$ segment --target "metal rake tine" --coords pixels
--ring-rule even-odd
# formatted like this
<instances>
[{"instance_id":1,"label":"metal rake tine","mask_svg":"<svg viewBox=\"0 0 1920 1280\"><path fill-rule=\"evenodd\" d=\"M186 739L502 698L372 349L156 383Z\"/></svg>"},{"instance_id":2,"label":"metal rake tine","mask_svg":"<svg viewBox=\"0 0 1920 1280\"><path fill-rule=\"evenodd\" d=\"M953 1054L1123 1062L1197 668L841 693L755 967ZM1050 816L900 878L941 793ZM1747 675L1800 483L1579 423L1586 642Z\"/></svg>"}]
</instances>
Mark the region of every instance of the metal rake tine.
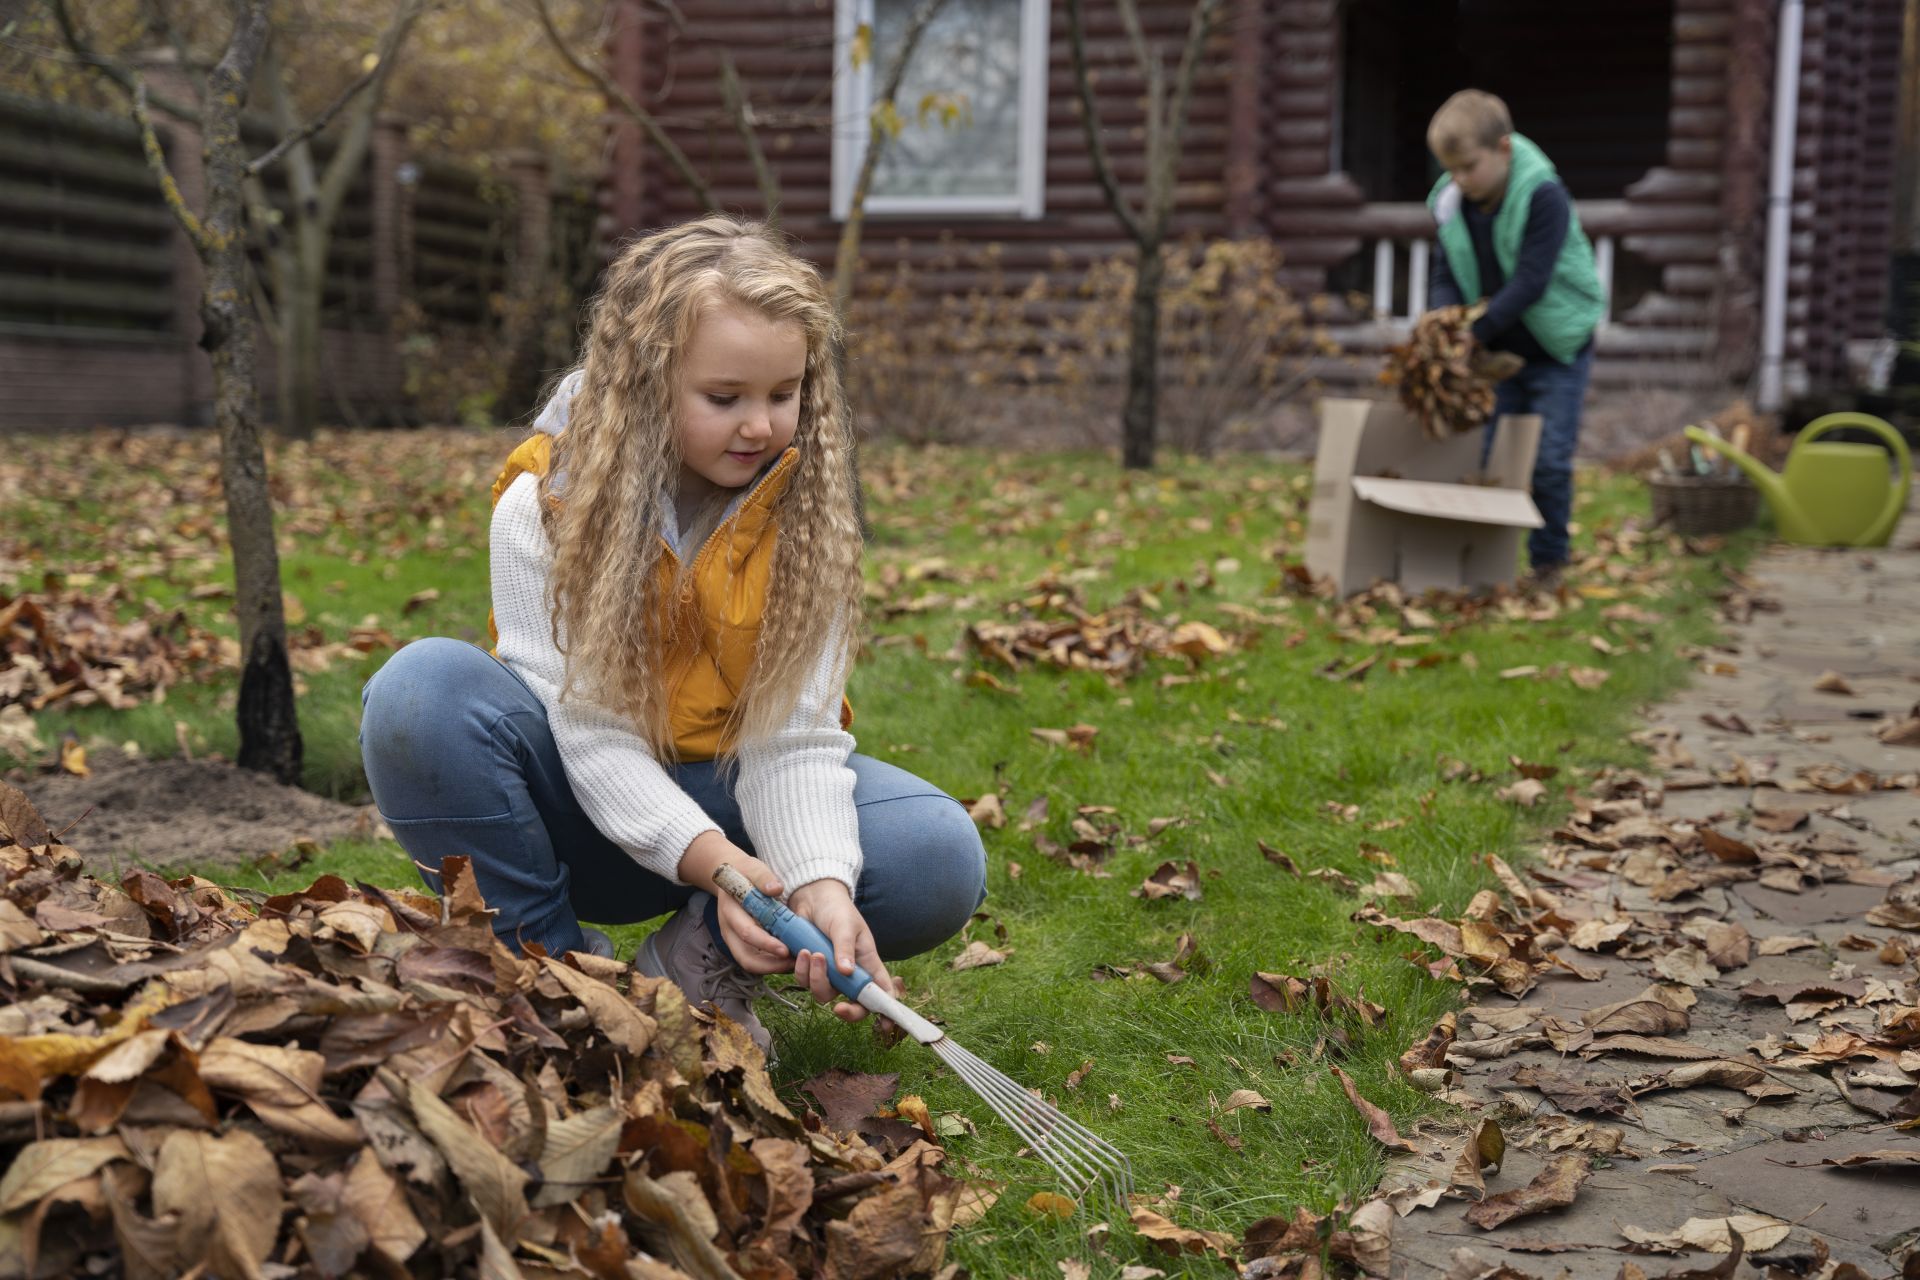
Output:
<instances>
[{"instance_id":1,"label":"metal rake tine","mask_svg":"<svg viewBox=\"0 0 1920 1280\"><path fill-rule=\"evenodd\" d=\"M949 1040L934 1046L968 1085L987 1103L1065 1183L1076 1190L1095 1175L1092 1170L1076 1167L1069 1150L1048 1141L1048 1137L1035 1128L1036 1120L1020 1102L1021 1090L1003 1077L996 1079L991 1070Z\"/></svg>"},{"instance_id":2,"label":"metal rake tine","mask_svg":"<svg viewBox=\"0 0 1920 1280\"><path fill-rule=\"evenodd\" d=\"M1049 1137L1056 1145L1064 1145L1081 1157L1083 1162L1094 1170L1093 1176L1105 1186L1108 1175L1113 1179L1112 1186L1118 1200L1123 1202L1131 1184L1130 1161L1107 1141L1058 1109L1034 1097L1007 1077L962 1048L954 1047L1010 1090L1020 1106L1041 1123L1048 1125ZM1078 1145L1060 1143L1059 1133L1077 1141Z\"/></svg>"},{"instance_id":3,"label":"metal rake tine","mask_svg":"<svg viewBox=\"0 0 1920 1280\"><path fill-rule=\"evenodd\" d=\"M936 1048L953 1050L940 1055L977 1091L1080 1196L1095 1188L1109 1196L1117 1208L1124 1208L1131 1185L1131 1164L1118 1149L1052 1105L1034 1097L1015 1081L948 1039ZM1072 1174L1062 1167L1063 1162L1073 1166Z\"/></svg>"}]
</instances>

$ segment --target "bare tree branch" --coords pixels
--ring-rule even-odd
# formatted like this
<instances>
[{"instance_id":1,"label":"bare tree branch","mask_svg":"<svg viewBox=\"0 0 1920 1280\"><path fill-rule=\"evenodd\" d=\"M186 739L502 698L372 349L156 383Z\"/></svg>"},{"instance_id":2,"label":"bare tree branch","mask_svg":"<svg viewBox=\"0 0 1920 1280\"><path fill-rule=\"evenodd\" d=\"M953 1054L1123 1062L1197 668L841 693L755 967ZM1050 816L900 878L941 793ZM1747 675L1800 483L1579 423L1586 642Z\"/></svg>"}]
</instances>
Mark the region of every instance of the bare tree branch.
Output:
<instances>
[{"instance_id":1,"label":"bare tree branch","mask_svg":"<svg viewBox=\"0 0 1920 1280\"><path fill-rule=\"evenodd\" d=\"M1163 137L1171 141L1173 154L1163 162L1164 171L1161 176L1160 205L1153 214L1163 229L1171 212L1176 185L1180 141L1183 137L1200 59L1220 7L1220 0L1198 0L1193 11L1177 75L1173 99Z\"/></svg>"},{"instance_id":2,"label":"bare tree branch","mask_svg":"<svg viewBox=\"0 0 1920 1280\"><path fill-rule=\"evenodd\" d=\"M1140 218L1128 204L1116 178L1101 135L1101 127L1086 58L1083 0L1069 0L1070 22L1070 41L1077 91L1082 109L1081 114L1093 167L1111 208L1123 227L1136 242L1142 241L1143 230Z\"/></svg>"},{"instance_id":3,"label":"bare tree branch","mask_svg":"<svg viewBox=\"0 0 1920 1280\"><path fill-rule=\"evenodd\" d=\"M533 0L537 15L553 47L576 73L599 89L601 93L640 125L654 146L659 149L697 198L703 209L713 213L718 208L710 188L681 149L664 130L652 113L600 68L583 59L573 50L555 24L547 0Z\"/></svg>"},{"instance_id":4,"label":"bare tree branch","mask_svg":"<svg viewBox=\"0 0 1920 1280\"><path fill-rule=\"evenodd\" d=\"M1150 69L1159 63L1158 51L1150 48L1145 38L1136 0L1117 0L1122 22L1143 77L1150 74Z\"/></svg>"},{"instance_id":5,"label":"bare tree branch","mask_svg":"<svg viewBox=\"0 0 1920 1280\"><path fill-rule=\"evenodd\" d=\"M768 224L777 226L782 197L778 181L759 143L755 119L750 102L740 80L730 52L722 48L719 52L722 94L726 106L745 145L761 195Z\"/></svg>"},{"instance_id":6,"label":"bare tree branch","mask_svg":"<svg viewBox=\"0 0 1920 1280\"><path fill-rule=\"evenodd\" d=\"M132 83L132 111L140 130L144 154L159 183L165 204L201 255L205 255L213 250L212 240L200 219L187 204L167 163L148 108L148 92L144 81L134 76Z\"/></svg>"},{"instance_id":7,"label":"bare tree branch","mask_svg":"<svg viewBox=\"0 0 1920 1280\"><path fill-rule=\"evenodd\" d=\"M282 158L289 150L323 130L353 98L371 83L374 77L385 64L384 58L380 65L368 70L348 85L336 99L305 124L286 134L269 150L249 162L247 171L251 176L264 173Z\"/></svg>"},{"instance_id":8,"label":"bare tree branch","mask_svg":"<svg viewBox=\"0 0 1920 1280\"><path fill-rule=\"evenodd\" d=\"M881 93L869 103L867 148L851 194L848 214L843 226L835 261L834 298L836 313L844 315L851 292L865 216L865 207L874 176L888 139L879 107L892 106L921 37L946 0L923 0L910 18L897 53L887 71Z\"/></svg>"},{"instance_id":9,"label":"bare tree branch","mask_svg":"<svg viewBox=\"0 0 1920 1280\"><path fill-rule=\"evenodd\" d=\"M152 13L154 22L161 28L177 61L177 65L189 75L193 75L193 60L189 49L177 26L173 21L165 0L144 0L144 7ZM204 82L197 87L204 96Z\"/></svg>"},{"instance_id":10,"label":"bare tree branch","mask_svg":"<svg viewBox=\"0 0 1920 1280\"><path fill-rule=\"evenodd\" d=\"M404 0L377 46L377 61L365 81L366 96L349 120L348 128L321 181L319 197L322 216L330 225L361 167L371 133L373 122L398 59L398 50L422 10L421 0Z\"/></svg>"},{"instance_id":11,"label":"bare tree branch","mask_svg":"<svg viewBox=\"0 0 1920 1280\"><path fill-rule=\"evenodd\" d=\"M131 97L136 93L137 77L124 64L93 49L71 15L65 0L47 0L65 43L76 58L113 82ZM200 112L195 108L166 96L148 93L147 101L173 117L195 125L203 124Z\"/></svg>"}]
</instances>

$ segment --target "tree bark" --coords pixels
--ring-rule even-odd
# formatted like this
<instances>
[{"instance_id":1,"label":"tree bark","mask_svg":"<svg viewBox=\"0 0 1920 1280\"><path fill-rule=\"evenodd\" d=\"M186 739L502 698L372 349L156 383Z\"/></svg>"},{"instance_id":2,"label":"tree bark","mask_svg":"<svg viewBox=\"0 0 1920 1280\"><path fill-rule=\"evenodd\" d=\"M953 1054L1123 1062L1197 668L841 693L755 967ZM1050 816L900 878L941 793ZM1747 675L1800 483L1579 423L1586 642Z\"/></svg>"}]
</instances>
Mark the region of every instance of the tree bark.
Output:
<instances>
[{"instance_id":1,"label":"tree bark","mask_svg":"<svg viewBox=\"0 0 1920 1280\"><path fill-rule=\"evenodd\" d=\"M267 0L252 0L236 19L235 31L225 55L211 73L203 117L206 158L206 208L197 242L206 271L202 343L212 359L215 394L215 419L221 442L221 471L235 571L235 599L243 666L238 703L239 764L291 784L299 783L303 754L289 662L272 503L255 404L256 355L250 310L243 197L248 160L240 134L240 118L256 61L268 35Z\"/></svg>"},{"instance_id":2,"label":"tree bark","mask_svg":"<svg viewBox=\"0 0 1920 1280\"><path fill-rule=\"evenodd\" d=\"M836 252L833 291L836 313L844 318L852 290L864 225L865 208L874 176L889 137L877 108L883 104L893 103L923 33L946 0L923 0L910 18L900 48L885 75L881 92L869 106L868 143L850 198L849 207Z\"/></svg>"},{"instance_id":3,"label":"tree bark","mask_svg":"<svg viewBox=\"0 0 1920 1280\"><path fill-rule=\"evenodd\" d=\"M1129 312L1129 352L1127 392L1123 413L1123 466L1129 469L1149 469L1155 464L1159 378L1158 358L1159 350L1160 295L1164 271L1164 258L1159 244L1142 245Z\"/></svg>"},{"instance_id":4,"label":"tree bark","mask_svg":"<svg viewBox=\"0 0 1920 1280\"><path fill-rule=\"evenodd\" d=\"M289 257L284 275L287 291L275 301L282 320L277 366L278 377L279 433L291 439L311 439L318 422L319 412L326 254L332 228L318 225L316 218L297 222L292 236L282 240L280 251Z\"/></svg>"},{"instance_id":5,"label":"tree bark","mask_svg":"<svg viewBox=\"0 0 1920 1280\"><path fill-rule=\"evenodd\" d=\"M1192 92L1201 54L1222 0L1196 0L1170 95L1162 52L1145 37L1134 0L1120 0L1121 17L1140 72L1147 84L1146 173L1141 208L1133 209L1120 186L1106 152L1086 54L1083 0L1069 0L1069 35L1076 90L1093 167L1111 211L1138 247L1139 259L1130 307L1127 391L1122 414L1122 462L1127 469L1144 469L1154 466L1157 430L1159 297L1165 270L1162 251L1175 201L1177 171Z\"/></svg>"}]
</instances>

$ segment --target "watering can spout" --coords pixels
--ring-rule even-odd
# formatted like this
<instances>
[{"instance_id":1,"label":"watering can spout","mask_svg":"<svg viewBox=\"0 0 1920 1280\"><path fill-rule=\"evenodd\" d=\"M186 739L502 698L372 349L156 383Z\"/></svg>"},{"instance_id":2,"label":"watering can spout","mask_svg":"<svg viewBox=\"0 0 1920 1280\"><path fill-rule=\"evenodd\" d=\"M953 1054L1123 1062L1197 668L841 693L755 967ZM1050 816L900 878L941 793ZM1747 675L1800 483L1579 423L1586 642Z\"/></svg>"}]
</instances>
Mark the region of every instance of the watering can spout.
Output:
<instances>
[{"instance_id":1,"label":"watering can spout","mask_svg":"<svg viewBox=\"0 0 1920 1280\"><path fill-rule=\"evenodd\" d=\"M1722 438L1713 435L1696 426L1686 426L1684 435L1695 444L1721 452L1744 471L1778 516L1793 516L1798 514L1796 504L1781 476L1754 457Z\"/></svg>"}]
</instances>

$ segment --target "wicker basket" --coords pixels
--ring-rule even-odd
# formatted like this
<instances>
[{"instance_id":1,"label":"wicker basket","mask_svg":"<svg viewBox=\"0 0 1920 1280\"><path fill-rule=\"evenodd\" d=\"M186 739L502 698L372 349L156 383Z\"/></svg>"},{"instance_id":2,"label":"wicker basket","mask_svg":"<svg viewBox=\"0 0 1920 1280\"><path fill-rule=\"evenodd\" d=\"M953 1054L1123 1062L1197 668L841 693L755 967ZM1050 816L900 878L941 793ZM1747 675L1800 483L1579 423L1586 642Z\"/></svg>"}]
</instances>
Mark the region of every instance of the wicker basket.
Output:
<instances>
[{"instance_id":1,"label":"wicker basket","mask_svg":"<svg viewBox=\"0 0 1920 1280\"><path fill-rule=\"evenodd\" d=\"M1647 478L1655 524L1683 534L1712 534L1729 532L1744 528L1752 523L1757 512L1758 492L1743 475L1730 476L1651 476Z\"/></svg>"}]
</instances>

